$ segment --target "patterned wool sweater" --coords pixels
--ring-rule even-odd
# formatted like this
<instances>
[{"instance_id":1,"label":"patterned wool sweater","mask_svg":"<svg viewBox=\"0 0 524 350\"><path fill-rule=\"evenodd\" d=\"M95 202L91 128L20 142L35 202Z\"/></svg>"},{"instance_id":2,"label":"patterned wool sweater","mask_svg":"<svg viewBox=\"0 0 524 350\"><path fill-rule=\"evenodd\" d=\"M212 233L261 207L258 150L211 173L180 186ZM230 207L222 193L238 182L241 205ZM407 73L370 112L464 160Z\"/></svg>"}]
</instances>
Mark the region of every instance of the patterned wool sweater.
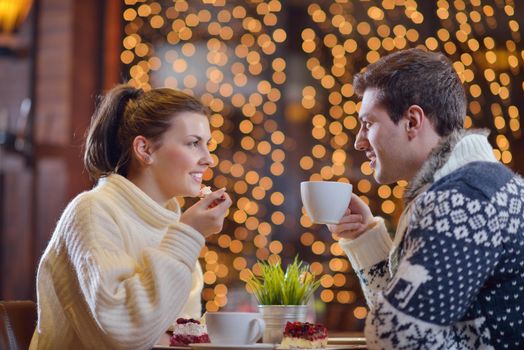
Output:
<instances>
[{"instance_id":1,"label":"patterned wool sweater","mask_svg":"<svg viewBox=\"0 0 524 350\"><path fill-rule=\"evenodd\" d=\"M341 244L359 277L370 309L366 322L365 333L369 349L524 349L524 181L495 160L485 135L461 132L450 135L436 148L406 192L406 206L393 242L389 238L382 220L378 218L375 226L355 240L341 240Z\"/></svg>"},{"instance_id":2,"label":"patterned wool sweater","mask_svg":"<svg viewBox=\"0 0 524 350\"><path fill-rule=\"evenodd\" d=\"M203 284L202 272L197 260L204 243L204 237L192 227L179 222L180 209L176 200L172 199L166 207L162 207L123 176L113 174L93 189L78 196L66 207L39 265L37 281L38 313L38 324L34 334L30 349L150 349L165 331L175 320L179 314L197 318L201 313L200 297Z\"/></svg>"}]
</instances>

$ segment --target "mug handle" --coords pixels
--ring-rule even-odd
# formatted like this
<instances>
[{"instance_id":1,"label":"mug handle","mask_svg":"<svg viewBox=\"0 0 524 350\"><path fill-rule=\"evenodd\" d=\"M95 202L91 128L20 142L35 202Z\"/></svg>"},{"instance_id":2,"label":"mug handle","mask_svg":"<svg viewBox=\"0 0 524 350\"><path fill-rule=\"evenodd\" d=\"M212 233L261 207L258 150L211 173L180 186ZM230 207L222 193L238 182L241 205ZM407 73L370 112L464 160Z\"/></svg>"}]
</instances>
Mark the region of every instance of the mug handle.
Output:
<instances>
[{"instance_id":1,"label":"mug handle","mask_svg":"<svg viewBox=\"0 0 524 350\"><path fill-rule=\"evenodd\" d=\"M263 336L265 328L265 324L264 320L259 318L254 319L249 322L251 323L255 322L255 326L251 328L256 330L254 336L249 339L249 344L253 344L257 341Z\"/></svg>"}]
</instances>

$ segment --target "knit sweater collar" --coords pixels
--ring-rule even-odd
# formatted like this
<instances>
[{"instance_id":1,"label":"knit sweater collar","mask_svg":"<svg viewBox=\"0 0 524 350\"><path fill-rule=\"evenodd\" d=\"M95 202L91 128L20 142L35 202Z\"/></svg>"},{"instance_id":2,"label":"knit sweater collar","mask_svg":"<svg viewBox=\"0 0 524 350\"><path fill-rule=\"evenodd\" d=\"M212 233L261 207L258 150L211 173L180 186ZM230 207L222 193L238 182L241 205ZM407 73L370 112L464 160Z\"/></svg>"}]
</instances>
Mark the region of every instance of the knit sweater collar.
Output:
<instances>
[{"instance_id":1,"label":"knit sweater collar","mask_svg":"<svg viewBox=\"0 0 524 350\"><path fill-rule=\"evenodd\" d=\"M180 220L181 210L177 200L173 198L168 201L165 207L155 201L133 183L123 176L116 174L112 174L100 180L98 186L105 187L116 192L134 208L138 215L148 222L156 226L163 226L175 223Z\"/></svg>"},{"instance_id":2,"label":"knit sweater collar","mask_svg":"<svg viewBox=\"0 0 524 350\"><path fill-rule=\"evenodd\" d=\"M430 155L408 186L405 195L405 204L409 203L434 182L471 162L477 161L498 162L493 153L492 148L487 139L489 132L488 130L458 130L441 139L439 143L432 151Z\"/></svg>"}]
</instances>

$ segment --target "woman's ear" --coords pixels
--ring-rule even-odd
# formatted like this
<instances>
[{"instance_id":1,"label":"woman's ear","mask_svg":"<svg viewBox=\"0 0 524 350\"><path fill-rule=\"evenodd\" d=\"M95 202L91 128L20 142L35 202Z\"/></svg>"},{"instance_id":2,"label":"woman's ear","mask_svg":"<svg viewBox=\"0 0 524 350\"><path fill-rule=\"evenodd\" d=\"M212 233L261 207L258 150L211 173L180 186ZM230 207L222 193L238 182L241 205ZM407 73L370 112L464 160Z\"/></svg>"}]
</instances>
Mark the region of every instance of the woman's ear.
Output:
<instances>
[{"instance_id":1,"label":"woman's ear","mask_svg":"<svg viewBox=\"0 0 524 350\"><path fill-rule=\"evenodd\" d=\"M153 161L152 157L153 149L152 144L145 136L139 135L134 138L132 145L132 151L137 160L143 165L150 165Z\"/></svg>"}]
</instances>

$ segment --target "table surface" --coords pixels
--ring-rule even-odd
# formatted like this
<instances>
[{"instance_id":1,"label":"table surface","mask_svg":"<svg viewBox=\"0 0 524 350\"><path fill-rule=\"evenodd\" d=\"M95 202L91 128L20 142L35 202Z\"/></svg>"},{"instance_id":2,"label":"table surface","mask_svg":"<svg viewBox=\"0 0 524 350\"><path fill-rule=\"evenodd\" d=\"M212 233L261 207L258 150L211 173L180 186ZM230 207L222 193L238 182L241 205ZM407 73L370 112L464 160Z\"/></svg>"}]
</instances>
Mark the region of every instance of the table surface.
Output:
<instances>
[{"instance_id":1,"label":"table surface","mask_svg":"<svg viewBox=\"0 0 524 350\"><path fill-rule=\"evenodd\" d=\"M328 344L332 346L353 345L350 349L366 349L365 343L365 339L363 333L359 332L339 332L331 334L328 340ZM153 347L153 350L157 350L164 349L168 348L170 337L170 335L166 333L162 337L158 343L159 347Z\"/></svg>"}]
</instances>

